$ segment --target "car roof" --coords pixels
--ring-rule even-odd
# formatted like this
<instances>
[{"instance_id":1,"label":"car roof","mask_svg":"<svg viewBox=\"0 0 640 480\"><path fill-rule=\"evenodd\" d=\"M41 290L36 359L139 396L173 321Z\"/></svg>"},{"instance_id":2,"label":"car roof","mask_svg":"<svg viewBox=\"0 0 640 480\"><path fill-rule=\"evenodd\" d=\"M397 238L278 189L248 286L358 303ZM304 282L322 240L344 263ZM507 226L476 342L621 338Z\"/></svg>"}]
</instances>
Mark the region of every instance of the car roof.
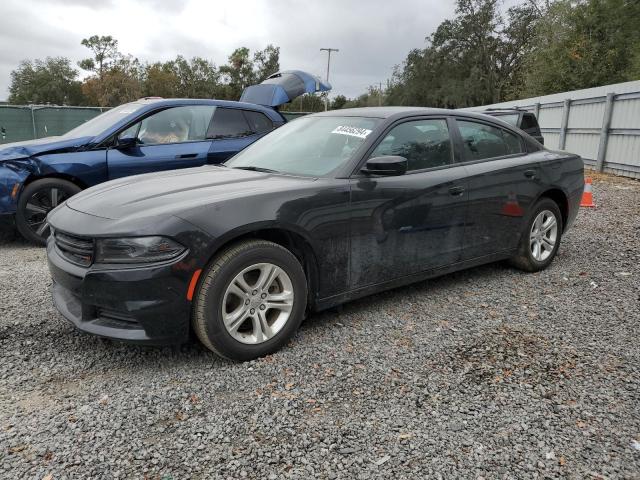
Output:
<instances>
[{"instance_id":1,"label":"car roof","mask_svg":"<svg viewBox=\"0 0 640 480\"><path fill-rule=\"evenodd\" d=\"M357 108L334 110L312 114L311 116L353 116L377 118L392 120L414 116L435 115L442 115L464 117L489 120L487 118L487 112L476 112L447 109L424 107L362 107ZM495 122L513 127L490 115L490 119Z\"/></svg>"},{"instance_id":2,"label":"car roof","mask_svg":"<svg viewBox=\"0 0 640 480\"><path fill-rule=\"evenodd\" d=\"M146 98L142 98L131 103L156 107L179 105L207 105L223 107L255 110L265 113L274 118L279 118L277 112L272 108L256 104L243 102L212 99L198 99L176 98L168 98L148 97Z\"/></svg>"}]
</instances>

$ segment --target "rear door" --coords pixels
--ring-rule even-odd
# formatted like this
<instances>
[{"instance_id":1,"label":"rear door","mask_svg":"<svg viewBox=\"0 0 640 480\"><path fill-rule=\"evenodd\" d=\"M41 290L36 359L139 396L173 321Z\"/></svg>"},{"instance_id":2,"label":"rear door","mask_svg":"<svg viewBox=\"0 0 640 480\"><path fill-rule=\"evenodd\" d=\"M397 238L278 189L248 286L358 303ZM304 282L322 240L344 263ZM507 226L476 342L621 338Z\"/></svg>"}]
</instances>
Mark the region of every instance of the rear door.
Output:
<instances>
[{"instance_id":1,"label":"rear door","mask_svg":"<svg viewBox=\"0 0 640 480\"><path fill-rule=\"evenodd\" d=\"M263 113L258 111L221 107L217 107L206 136L212 141L208 154L208 162L216 164L223 162L261 137L275 128L274 123Z\"/></svg>"},{"instance_id":2,"label":"rear door","mask_svg":"<svg viewBox=\"0 0 640 480\"><path fill-rule=\"evenodd\" d=\"M189 105L172 107L154 113L119 133L118 138L137 137L137 145L125 149L111 148L107 151L108 174L110 179L151 172L199 166L207 163L208 156L212 141L206 135L216 107L209 105Z\"/></svg>"},{"instance_id":3,"label":"rear door","mask_svg":"<svg viewBox=\"0 0 640 480\"><path fill-rule=\"evenodd\" d=\"M457 262L461 259L467 202L466 167L454 162L449 123L446 118L424 118L400 122L392 127L368 156L370 158L387 155L400 155L408 159L408 171L405 175L385 177L362 177L352 180L351 263L352 289L375 284Z\"/></svg>"},{"instance_id":4,"label":"rear door","mask_svg":"<svg viewBox=\"0 0 640 480\"><path fill-rule=\"evenodd\" d=\"M517 246L522 229L524 217L539 192L540 165L530 159L521 136L496 124L486 121L467 118L457 118L455 124L462 161L468 172L468 212L466 222L463 259L470 259L512 250Z\"/></svg>"}]
</instances>

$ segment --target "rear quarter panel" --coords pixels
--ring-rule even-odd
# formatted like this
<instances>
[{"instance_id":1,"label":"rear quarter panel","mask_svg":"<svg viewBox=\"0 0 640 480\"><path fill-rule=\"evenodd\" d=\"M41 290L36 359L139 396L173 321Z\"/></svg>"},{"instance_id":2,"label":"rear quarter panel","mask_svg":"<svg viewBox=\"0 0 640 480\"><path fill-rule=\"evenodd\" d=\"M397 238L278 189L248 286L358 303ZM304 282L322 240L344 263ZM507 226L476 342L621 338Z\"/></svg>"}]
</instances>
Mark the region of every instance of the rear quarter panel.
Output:
<instances>
[{"instance_id":1,"label":"rear quarter panel","mask_svg":"<svg viewBox=\"0 0 640 480\"><path fill-rule=\"evenodd\" d=\"M578 213L581 199L584 187L584 163L580 156L566 152L558 151L545 151L541 156L540 164L541 166L540 173L542 182L549 188L561 189L568 199L567 221L564 227L565 232L573 223Z\"/></svg>"}]
</instances>

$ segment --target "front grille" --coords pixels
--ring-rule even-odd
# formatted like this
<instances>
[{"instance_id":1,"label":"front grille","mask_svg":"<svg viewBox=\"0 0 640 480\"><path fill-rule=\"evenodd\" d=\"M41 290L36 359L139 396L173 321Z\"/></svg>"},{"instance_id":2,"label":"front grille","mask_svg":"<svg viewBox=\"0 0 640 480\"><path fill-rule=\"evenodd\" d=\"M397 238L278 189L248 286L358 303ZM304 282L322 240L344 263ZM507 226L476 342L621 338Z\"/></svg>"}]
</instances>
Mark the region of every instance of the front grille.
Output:
<instances>
[{"instance_id":1,"label":"front grille","mask_svg":"<svg viewBox=\"0 0 640 480\"><path fill-rule=\"evenodd\" d=\"M82 237L60 232L56 230L53 235L54 235L55 244L60 253L68 260L73 263L80 266L90 266L93 260L94 248L93 238Z\"/></svg>"},{"instance_id":2,"label":"front grille","mask_svg":"<svg viewBox=\"0 0 640 480\"><path fill-rule=\"evenodd\" d=\"M135 329L141 328L140 325L134 317L127 312L120 311L102 307L98 307L96 311L96 315L99 320L101 325L114 328Z\"/></svg>"}]
</instances>

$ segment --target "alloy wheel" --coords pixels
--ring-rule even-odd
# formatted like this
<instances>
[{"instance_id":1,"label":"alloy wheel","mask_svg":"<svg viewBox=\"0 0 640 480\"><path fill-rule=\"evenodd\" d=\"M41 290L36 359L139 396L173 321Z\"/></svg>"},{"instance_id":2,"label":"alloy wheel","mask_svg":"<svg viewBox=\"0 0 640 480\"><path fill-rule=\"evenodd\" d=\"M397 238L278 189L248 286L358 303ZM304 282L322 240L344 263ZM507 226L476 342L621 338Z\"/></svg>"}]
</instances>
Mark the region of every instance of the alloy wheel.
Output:
<instances>
[{"instance_id":1,"label":"alloy wheel","mask_svg":"<svg viewBox=\"0 0 640 480\"><path fill-rule=\"evenodd\" d=\"M54 187L39 189L31 195L25 205L25 220L30 229L40 237L46 237L49 231L49 227L46 221L47 214L53 209L70 197L64 190Z\"/></svg>"},{"instance_id":2,"label":"alloy wheel","mask_svg":"<svg viewBox=\"0 0 640 480\"><path fill-rule=\"evenodd\" d=\"M558 238L558 223L555 214L549 210L543 210L537 216L532 225L530 233L530 247L531 253L534 259L539 262L545 261L552 253L555 247L556 242Z\"/></svg>"},{"instance_id":3,"label":"alloy wheel","mask_svg":"<svg viewBox=\"0 0 640 480\"><path fill-rule=\"evenodd\" d=\"M225 327L230 335L237 341L247 344L258 344L266 341L278 334L288 321L293 307L294 293L292 281L286 272L281 268L271 263L258 263L244 269L234 277L227 287L222 301L222 316Z\"/></svg>"}]
</instances>

